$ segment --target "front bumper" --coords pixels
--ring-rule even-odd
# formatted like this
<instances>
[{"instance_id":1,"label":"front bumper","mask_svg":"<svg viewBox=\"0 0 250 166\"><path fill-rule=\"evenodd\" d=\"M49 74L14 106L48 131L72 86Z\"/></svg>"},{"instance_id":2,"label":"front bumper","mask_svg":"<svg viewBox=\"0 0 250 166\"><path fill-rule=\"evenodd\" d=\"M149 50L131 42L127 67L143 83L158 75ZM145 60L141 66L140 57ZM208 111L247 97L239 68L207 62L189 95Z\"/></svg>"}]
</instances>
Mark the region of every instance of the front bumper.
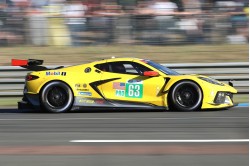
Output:
<instances>
[{"instance_id":1,"label":"front bumper","mask_svg":"<svg viewBox=\"0 0 250 166\"><path fill-rule=\"evenodd\" d=\"M233 103L233 94L229 92L218 91L214 99L214 102L212 103L217 104L228 104Z\"/></svg>"},{"instance_id":2,"label":"front bumper","mask_svg":"<svg viewBox=\"0 0 250 166\"><path fill-rule=\"evenodd\" d=\"M215 97L209 102L207 102L203 103L202 108L205 109L213 109L228 108L233 107L236 105L233 102L233 93L227 92L218 91Z\"/></svg>"}]
</instances>

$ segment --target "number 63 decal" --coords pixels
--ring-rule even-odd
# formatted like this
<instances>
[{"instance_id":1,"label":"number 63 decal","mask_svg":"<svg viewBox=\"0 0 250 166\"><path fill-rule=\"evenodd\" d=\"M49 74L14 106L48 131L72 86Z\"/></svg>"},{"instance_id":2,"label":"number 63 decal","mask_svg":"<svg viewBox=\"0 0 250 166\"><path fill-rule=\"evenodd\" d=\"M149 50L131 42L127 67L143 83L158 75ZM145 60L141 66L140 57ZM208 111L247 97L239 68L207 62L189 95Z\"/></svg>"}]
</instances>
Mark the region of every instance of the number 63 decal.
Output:
<instances>
[{"instance_id":1,"label":"number 63 decal","mask_svg":"<svg viewBox=\"0 0 250 166\"><path fill-rule=\"evenodd\" d=\"M142 98L143 94L143 85L141 84L126 84L126 86L125 97L136 98Z\"/></svg>"}]
</instances>

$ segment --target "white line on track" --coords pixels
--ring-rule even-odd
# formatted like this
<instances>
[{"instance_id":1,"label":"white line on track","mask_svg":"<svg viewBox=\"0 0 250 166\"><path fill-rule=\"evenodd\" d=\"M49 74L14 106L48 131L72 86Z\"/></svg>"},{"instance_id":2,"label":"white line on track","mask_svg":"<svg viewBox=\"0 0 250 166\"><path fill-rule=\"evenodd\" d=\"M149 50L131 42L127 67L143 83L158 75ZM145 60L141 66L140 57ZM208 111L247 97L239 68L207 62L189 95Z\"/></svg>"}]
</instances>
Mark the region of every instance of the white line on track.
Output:
<instances>
[{"instance_id":1,"label":"white line on track","mask_svg":"<svg viewBox=\"0 0 250 166\"><path fill-rule=\"evenodd\" d=\"M143 118L55 118L45 119L39 118L23 119L19 118L5 119L0 119L0 121L58 121L75 120L181 120L204 119L248 119L248 117L194 117L180 118L176 117L170 118L145 118L141 117Z\"/></svg>"},{"instance_id":2,"label":"white line on track","mask_svg":"<svg viewBox=\"0 0 250 166\"><path fill-rule=\"evenodd\" d=\"M212 140L71 140L68 142L75 143L218 143L235 142L249 142L249 139L216 139Z\"/></svg>"}]
</instances>

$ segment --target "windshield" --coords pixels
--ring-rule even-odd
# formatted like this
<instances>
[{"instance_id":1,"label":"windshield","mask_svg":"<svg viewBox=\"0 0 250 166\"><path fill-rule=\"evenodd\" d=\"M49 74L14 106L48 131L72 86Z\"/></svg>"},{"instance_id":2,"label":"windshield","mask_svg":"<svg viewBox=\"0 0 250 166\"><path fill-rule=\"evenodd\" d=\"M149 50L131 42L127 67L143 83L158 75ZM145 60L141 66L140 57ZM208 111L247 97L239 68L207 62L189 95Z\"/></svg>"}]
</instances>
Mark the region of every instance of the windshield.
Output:
<instances>
[{"instance_id":1,"label":"windshield","mask_svg":"<svg viewBox=\"0 0 250 166\"><path fill-rule=\"evenodd\" d=\"M155 62L148 60L144 60L145 62L146 63L151 66L164 73L168 75L181 75L179 73L166 67L159 64Z\"/></svg>"}]
</instances>

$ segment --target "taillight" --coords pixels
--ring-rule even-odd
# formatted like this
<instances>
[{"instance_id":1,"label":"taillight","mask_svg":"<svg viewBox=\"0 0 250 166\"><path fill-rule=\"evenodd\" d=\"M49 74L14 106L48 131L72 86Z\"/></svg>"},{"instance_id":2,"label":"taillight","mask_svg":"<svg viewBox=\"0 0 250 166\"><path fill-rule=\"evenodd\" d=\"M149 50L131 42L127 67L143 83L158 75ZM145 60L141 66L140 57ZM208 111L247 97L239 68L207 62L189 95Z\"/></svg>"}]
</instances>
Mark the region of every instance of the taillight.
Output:
<instances>
[{"instance_id":1,"label":"taillight","mask_svg":"<svg viewBox=\"0 0 250 166\"><path fill-rule=\"evenodd\" d=\"M26 81L29 81L34 80L40 78L38 76L32 75L27 75L26 77Z\"/></svg>"}]
</instances>

